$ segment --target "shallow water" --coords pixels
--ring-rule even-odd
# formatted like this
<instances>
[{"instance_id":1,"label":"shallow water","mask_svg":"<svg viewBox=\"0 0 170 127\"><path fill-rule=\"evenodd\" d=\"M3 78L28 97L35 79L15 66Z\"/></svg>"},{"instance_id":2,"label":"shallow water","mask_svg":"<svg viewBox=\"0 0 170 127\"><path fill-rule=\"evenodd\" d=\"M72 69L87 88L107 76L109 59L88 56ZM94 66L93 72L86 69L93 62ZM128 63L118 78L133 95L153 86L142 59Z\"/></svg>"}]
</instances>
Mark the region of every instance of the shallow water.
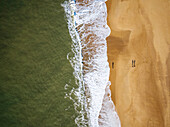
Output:
<instances>
[{"instance_id":1,"label":"shallow water","mask_svg":"<svg viewBox=\"0 0 170 127\"><path fill-rule=\"evenodd\" d=\"M78 2L71 4L68 2L66 2L62 5L65 9L69 32L72 39L72 52L68 54L68 58L71 64L74 69L74 74L78 88L77 89L73 88L70 94L65 95L73 100L75 108L79 115L75 120L76 124L83 127L87 126L94 127L102 126L109 127L120 127L120 122L117 113L115 112L115 108L110 96L110 92L109 85L110 87L109 76L110 70L109 65L107 61L107 48L106 37L110 35L110 30L107 24L107 10L105 0L95 0L91 1L86 0ZM76 100L69 96L72 94L76 95Z\"/></svg>"}]
</instances>

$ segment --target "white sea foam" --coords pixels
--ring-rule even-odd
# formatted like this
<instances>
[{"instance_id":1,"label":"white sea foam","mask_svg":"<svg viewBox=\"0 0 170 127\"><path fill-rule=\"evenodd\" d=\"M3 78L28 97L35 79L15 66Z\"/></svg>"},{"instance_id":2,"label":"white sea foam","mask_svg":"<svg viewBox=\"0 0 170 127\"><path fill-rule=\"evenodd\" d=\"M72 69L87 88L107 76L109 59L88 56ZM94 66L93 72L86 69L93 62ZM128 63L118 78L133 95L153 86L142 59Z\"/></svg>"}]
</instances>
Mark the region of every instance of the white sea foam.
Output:
<instances>
[{"instance_id":1,"label":"white sea foam","mask_svg":"<svg viewBox=\"0 0 170 127\"><path fill-rule=\"evenodd\" d=\"M72 55L67 55L70 62L74 69L74 74L78 88L71 91L70 96L72 93L76 95L77 99L73 99L68 95L74 102L75 109L79 114L75 121L79 127L84 127L88 126L93 127L97 127L101 126L106 127L120 127L120 122L116 112L115 113L115 108L110 96L109 81L109 75L110 71L109 66L107 60L107 48L106 37L110 35L110 30L107 24L107 10L105 0L85 0L82 2L77 2L73 4L66 2L62 5L65 10L67 19L69 32L73 42L72 47Z\"/></svg>"}]
</instances>

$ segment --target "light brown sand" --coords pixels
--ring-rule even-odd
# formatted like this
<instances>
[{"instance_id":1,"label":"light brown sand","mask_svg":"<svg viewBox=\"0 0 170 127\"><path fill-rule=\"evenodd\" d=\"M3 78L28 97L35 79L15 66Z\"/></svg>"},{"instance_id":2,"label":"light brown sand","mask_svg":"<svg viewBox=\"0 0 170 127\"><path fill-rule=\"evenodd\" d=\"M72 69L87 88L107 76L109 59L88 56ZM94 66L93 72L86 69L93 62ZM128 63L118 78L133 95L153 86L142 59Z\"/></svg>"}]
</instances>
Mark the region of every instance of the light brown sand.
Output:
<instances>
[{"instance_id":1,"label":"light brown sand","mask_svg":"<svg viewBox=\"0 0 170 127\"><path fill-rule=\"evenodd\" d=\"M108 46L108 59L110 66L111 70L110 79L112 84L111 87L112 94L112 98L116 106L116 109L120 118L121 123L122 127L170 127L170 85L169 81L170 75L170 57L169 53L170 43L170 0L108 0L107 4L108 8L108 24L111 29L111 35L107 38ZM132 67L132 60L136 60L136 67ZM114 67L112 70L112 62L114 62Z\"/></svg>"}]
</instances>

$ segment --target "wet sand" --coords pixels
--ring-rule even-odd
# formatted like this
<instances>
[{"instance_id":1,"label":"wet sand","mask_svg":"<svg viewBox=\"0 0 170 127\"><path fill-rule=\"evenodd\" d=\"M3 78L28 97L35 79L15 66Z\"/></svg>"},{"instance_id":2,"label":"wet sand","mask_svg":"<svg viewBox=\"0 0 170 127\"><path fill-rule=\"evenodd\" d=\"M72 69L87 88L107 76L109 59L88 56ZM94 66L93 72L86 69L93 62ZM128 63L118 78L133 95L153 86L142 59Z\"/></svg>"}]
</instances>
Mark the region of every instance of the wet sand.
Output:
<instances>
[{"instance_id":1,"label":"wet sand","mask_svg":"<svg viewBox=\"0 0 170 127\"><path fill-rule=\"evenodd\" d=\"M116 107L121 123L122 127L170 127L170 85L169 81L170 75L170 57L169 53L170 43L170 2L166 0L113 0L108 0L107 4L108 10L108 24L111 29L111 35L107 38L108 52L108 60L110 67L110 75L112 98ZM135 60L135 67L132 67L132 60ZM112 64L114 61L114 67Z\"/></svg>"}]
</instances>

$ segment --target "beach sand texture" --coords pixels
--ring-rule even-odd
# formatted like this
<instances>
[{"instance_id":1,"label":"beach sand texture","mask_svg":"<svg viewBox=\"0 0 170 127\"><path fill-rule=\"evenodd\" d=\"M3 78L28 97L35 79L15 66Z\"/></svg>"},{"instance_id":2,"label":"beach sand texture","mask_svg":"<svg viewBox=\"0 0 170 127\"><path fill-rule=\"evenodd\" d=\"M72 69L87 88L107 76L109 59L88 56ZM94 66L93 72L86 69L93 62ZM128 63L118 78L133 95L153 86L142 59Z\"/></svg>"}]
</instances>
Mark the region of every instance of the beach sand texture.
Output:
<instances>
[{"instance_id":1,"label":"beach sand texture","mask_svg":"<svg viewBox=\"0 0 170 127\"><path fill-rule=\"evenodd\" d=\"M107 0L108 14L108 24L111 30L111 35L107 38L108 52L108 60L110 67L110 76L112 96L117 111L120 118L121 123L122 127L170 127L170 85L169 81L170 73L170 57L169 53L170 35L170 0ZM132 60L135 60L135 67L132 67Z\"/></svg>"}]
</instances>

